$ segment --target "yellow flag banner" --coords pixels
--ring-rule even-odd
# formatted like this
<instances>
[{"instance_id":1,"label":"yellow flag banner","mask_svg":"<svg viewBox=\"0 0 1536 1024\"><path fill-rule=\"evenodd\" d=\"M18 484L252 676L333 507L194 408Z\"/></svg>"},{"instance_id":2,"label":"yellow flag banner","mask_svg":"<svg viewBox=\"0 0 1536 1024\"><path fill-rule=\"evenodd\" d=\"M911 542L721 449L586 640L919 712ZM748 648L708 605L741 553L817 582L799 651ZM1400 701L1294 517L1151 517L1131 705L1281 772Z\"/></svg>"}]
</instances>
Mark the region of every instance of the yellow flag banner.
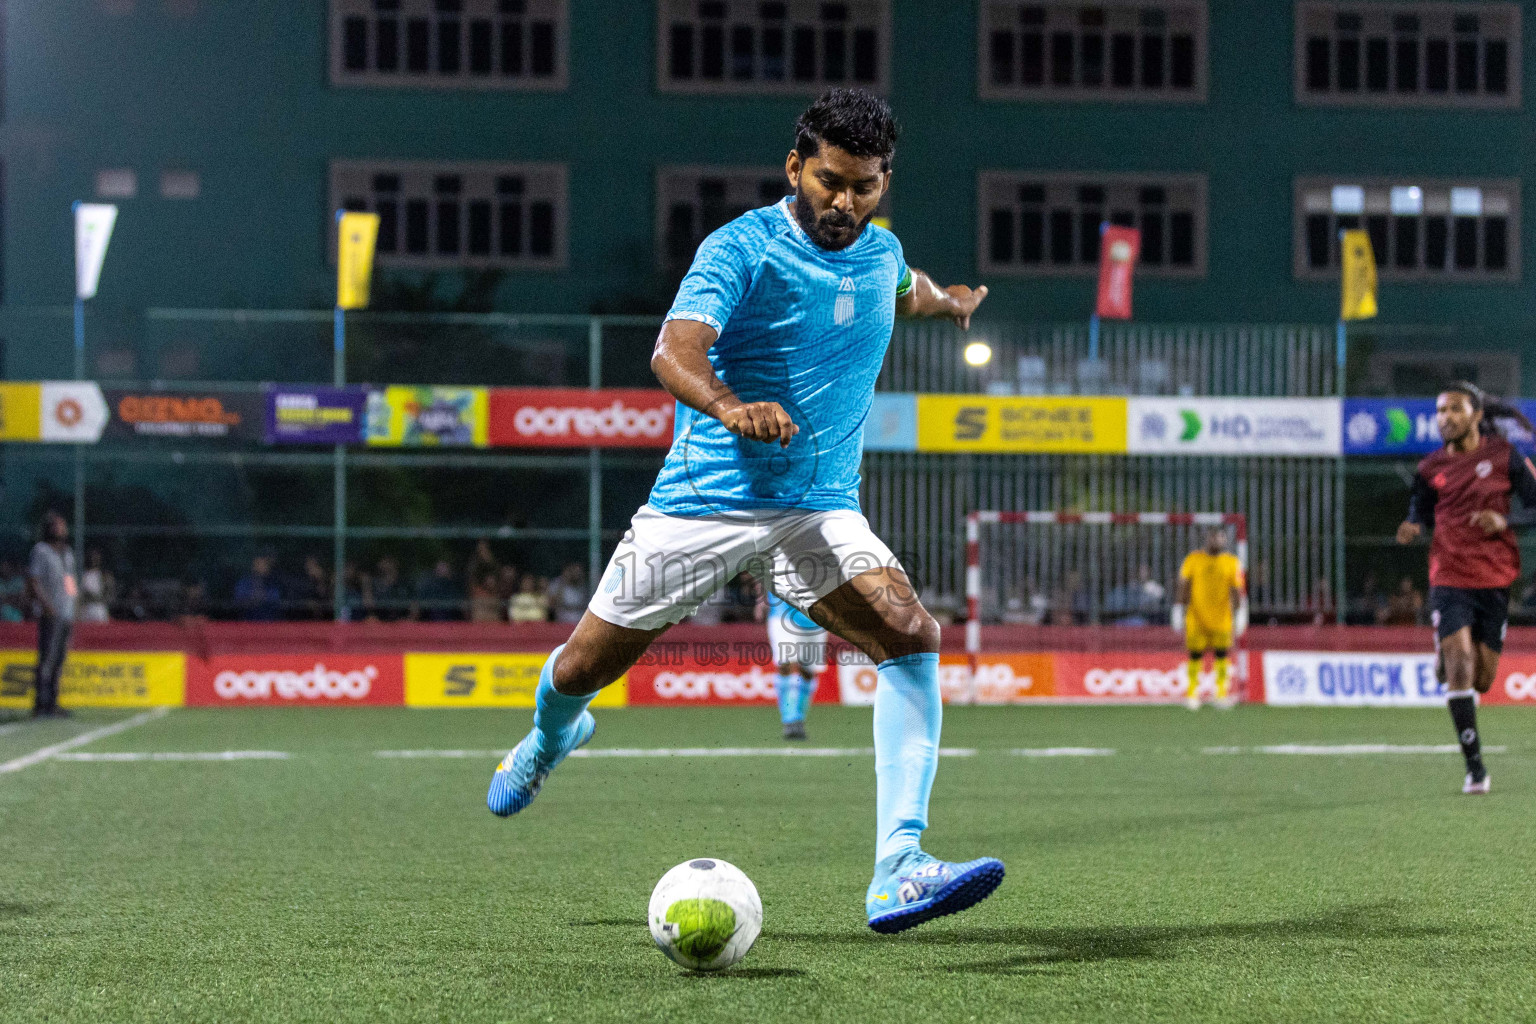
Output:
<instances>
[{"instance_id":1,"label":"yellow flag banner","mask_svg":"<svg viewBox=\"0 0 1536 1024\"><path fill-rule=\"evenodd\" d=\"M1341 246L1343 257L1341 319L1348 321L1375 317L1378 311L1377 298L1377 274L1373 252L1368 232L1364 230L1347 230L1341 233Z\"/></svg>"},{"instance_id":2,"label":"yellow flag banner","mask_svg":"<svg viewBox=\"0 0 1536 1024\"><path fill-rule=\"evenodd\" d=\"M368 306L374 254L379 227L379 216L372 213L343 212L338 214L338 264L337 307L343 309L360 309Z\"/></svg>"}]
</instances>

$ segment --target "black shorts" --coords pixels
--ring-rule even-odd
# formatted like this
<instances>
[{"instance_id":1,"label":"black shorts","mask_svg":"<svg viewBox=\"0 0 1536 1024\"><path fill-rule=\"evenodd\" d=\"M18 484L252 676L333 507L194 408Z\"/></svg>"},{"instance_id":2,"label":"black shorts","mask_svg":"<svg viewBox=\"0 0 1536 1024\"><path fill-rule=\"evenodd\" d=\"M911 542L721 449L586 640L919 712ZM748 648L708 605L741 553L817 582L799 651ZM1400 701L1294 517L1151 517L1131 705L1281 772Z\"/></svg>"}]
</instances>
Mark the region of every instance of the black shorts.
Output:
<instances>
[{"instance_id":1,"label":"black shorts","mask_svg":"<svg viewBox=\"0 0 1536 1024\"><path fill-rule=\"evenodd\" d=\"M1473 641L1484 645L1495 652L1501 652L1508 619L1509 588L1466 588L1431 586L1429 597L1432 621L1436 630L1437 643L1465 627L1470 627Z\"/></svg>"}]
</instances>

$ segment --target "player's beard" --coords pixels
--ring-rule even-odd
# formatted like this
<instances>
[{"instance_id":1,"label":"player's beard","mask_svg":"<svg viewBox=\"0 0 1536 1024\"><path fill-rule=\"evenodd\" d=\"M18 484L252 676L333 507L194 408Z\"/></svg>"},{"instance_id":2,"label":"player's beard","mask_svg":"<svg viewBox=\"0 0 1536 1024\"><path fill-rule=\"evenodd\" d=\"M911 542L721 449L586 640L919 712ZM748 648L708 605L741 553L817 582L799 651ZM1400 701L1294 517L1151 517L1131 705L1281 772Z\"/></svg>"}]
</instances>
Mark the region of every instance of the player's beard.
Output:
<instances>
[{"instance_id":1,"label":"player's beard","mask_svg":"<svg viewBox=\"0 0 1536 1024\"><path fill-rule=\"evenodd\" d=\"M806 233L819 247L833 251L841 250L850 246L859 239L873 216L873 212L857 224L852 218L834 209L817 218L813 206L801 188L796 187L794 211L797 221ZM849 227L853 230L839 231L835 229Z\"/></svg>"}]
</instances>

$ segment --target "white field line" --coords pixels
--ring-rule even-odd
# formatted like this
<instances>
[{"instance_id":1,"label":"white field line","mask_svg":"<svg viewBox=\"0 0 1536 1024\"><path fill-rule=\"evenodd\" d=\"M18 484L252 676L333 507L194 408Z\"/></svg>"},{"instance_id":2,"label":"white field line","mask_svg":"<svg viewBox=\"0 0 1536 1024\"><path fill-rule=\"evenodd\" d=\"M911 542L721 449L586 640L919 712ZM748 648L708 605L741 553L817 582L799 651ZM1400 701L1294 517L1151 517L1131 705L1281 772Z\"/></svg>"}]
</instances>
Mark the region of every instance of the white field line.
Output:
<instances>
[{"instance_id":1,"label":"white field line","mask_svg":"<svg viewBox=\"0 0 1536 1024\"><path fill-rule=\"evenodd\" d=\"M1315 756L1336 756L1398 754L1449 754L1461 752L1457 744L1422 745L1364 744L1313 745L1303 744L1284 744L1253 747L1209 747L1202 750L1203 754L1219 755L1253 753L1280 755ZM1508 749L1503 746L1489 746L1482 749L1489 753L1504 753Z\"/></svg>"},{"instance_id":2,"label":"white field line","mask_svg":"<svg viewBox=\"0 0 1536 1024\"><path fill-rule=\"evenodd\" d=\"M255 760L286 760L294 756L287 752L260 750L228 750L207 752L67 752L54 755L53 760L76 762L213 762Z\"/></svg>"},{"instance_id":3,"label":"white field line","mask_svg":"<svg viewBox=\"0 0 1536 1024\"><path fill-rule=\"evenodd\" d=\"M50 759L59 754L110 736L116 735L162 717L169 713L170 708L158 707L124 720L82 733L64 741L42 748L31 753L0 764L0 773L16 772Z\"/></svg>"},{"instance_id":4,"label":"white field line","mask_svg":"<svg viewBox=\"0 0 1536 1024\"><path fill-rule=\"evenodd\" d=\"M874 748L760 747L697 747L691 748L591 748L574 751L569 756L573 758L697 758L720 757L852 757L874 756ZM505 750L418 749L414 750L383 750L374 752L376 757L395 759L448 759L499 758L505 755ZM960 748L944 747L937 752L943 757L974 757L978 752L976 748Z\"/></svg>"},{"instance_id":5,"label":"white field line","mask_svg":"<svg viewBox=\"0 0 1536 1024\"><path fill-rule=\"evenodd\" d=\"M1078 757L1113 756L1118 752L1111 748L1067 747L1050 747L1048 748L1016 748L1009 751L1011 755L1025 757Z\"/></svg>"}]
</instances>

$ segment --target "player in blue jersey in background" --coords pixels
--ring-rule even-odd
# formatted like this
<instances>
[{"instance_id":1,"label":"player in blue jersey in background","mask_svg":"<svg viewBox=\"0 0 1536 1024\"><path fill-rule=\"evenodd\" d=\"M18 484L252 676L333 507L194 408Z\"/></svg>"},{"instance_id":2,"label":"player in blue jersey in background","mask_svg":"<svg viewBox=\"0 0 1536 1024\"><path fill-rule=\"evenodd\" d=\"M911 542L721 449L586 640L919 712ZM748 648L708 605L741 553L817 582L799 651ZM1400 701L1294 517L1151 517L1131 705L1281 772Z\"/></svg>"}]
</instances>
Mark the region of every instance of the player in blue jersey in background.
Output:
<instances>
[{"instance_id":1,"label":"player in blue jersey in background","mask_svg":"<svg viewBox=\"0 0 1536 1024\"><path fill-rule=\"evenodd\" d=\"M824 94L797 120L795 144L785 163L791 197L732 220L703 241L660 332L650 365L679 404L674 439L647 504L632 519L580 623L545 663L537 689L534 728L498 765L486 799L490 810L505 817L525 809L567 754L589 741L596 726L587 706L598 691L621 676L657 637L741 571L750 571L788 602L868 655L875 664L876 865L864 908L875 931L891 933L970 906L989 895L1003 879L1004 865L992 857L957 863L938 861L920 848L938 756L942 707L938 680L939 630L898 561L871 530L857 503L863 429L896 316L949 318L965 329L987 288L942 287L907 263L895 235L869 223L890 182L897 127L886 102L864 91L836 89Z\"/></svg>"},{"instance_id":2,"label":"player in blue jersey in background","mask_svg":"<svg viewBox=\"0 0 1536 1024\"><path fill-rule=\"evenodd\" d=\"M827 631L794 606L769 590L764 603L765 619L771 656L776 666L776 693L784 740L806 740L805 717L820 676L827 666Z\"/></svg>"}]
</instances>

